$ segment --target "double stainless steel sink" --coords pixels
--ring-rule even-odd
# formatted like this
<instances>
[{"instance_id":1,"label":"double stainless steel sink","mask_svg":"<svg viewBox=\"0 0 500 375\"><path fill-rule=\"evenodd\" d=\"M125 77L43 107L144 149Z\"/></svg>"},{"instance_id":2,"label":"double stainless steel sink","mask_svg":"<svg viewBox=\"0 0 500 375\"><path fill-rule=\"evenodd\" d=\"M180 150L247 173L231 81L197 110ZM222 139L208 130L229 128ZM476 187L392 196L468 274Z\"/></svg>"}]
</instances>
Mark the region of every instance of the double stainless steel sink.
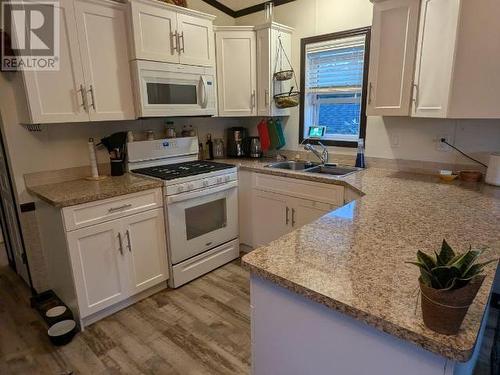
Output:
<instances>
[{"instance_id":1,"label":"double stainless steel sink","mask_svg":"<svg viewBox=\"0 0 500 375\"><path fill-rule=\"evenodd\" d=\"M335 164L320 164L311 162L299 161L283 161L268 165L269 168L282 169L287 170L300 171L309 173L322 174L337 176L343 176L360 171L363 169L354 167Z\"/></svg>"}]
</instances>

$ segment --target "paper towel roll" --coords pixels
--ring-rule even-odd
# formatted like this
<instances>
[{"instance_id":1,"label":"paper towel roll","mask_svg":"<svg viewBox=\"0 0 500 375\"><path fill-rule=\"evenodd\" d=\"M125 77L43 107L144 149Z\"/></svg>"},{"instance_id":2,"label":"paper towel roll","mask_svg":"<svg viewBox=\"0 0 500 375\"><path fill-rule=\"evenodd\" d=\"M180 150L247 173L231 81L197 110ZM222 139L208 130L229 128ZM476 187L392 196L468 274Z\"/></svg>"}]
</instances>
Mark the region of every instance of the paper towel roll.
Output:
<instances>
[{"instance_id":1,"label":"paper towel roll","mask_svg":"<svg viewBox=\"0 0 500 375\"><path fill-rule=\"evenodd\" d=\"M95 149L94 141L93 138L89 138L88 145L89 157L91 169L92 177L94 178L98 178L99 176L97 164Z\"/></svg>"},{"instance_id":2,"label":"paper towel roll","mask_svg":"<svg viewBox=\"0 0 500 375\"><path fill-rule=\"evenodd\" d=\"M486 175L485 182L492 185L500 186L500 153L494 153L490 155L490 159L488 165L487 173Z\"/></svg>"}]
</instances>

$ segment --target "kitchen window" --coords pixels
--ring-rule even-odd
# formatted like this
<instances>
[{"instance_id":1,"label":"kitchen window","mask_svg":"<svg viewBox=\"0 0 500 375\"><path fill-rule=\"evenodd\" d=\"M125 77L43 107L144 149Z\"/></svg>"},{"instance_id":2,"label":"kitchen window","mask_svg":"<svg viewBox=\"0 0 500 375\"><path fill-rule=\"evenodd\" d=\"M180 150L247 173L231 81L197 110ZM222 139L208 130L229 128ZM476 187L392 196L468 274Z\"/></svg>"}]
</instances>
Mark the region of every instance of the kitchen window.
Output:
<instances>
[{"instance_id":1,"label":"kitchen window","mask_svg":"<svg viewBox=\"0 0 500 375\"><path fill-rule=\"evenodd\" d=\"M366 137L366 102L370 33L370 27L301 39L301 95L299 141L302 142L309 137L311 127L317 126L325 128L324 134L320 138L323 144L331 146L356 147L358 139ZM318 138L316 137L308 143L317 143ZM320 131L315 134L323 133Z\"/></svg>"}]
</instances>

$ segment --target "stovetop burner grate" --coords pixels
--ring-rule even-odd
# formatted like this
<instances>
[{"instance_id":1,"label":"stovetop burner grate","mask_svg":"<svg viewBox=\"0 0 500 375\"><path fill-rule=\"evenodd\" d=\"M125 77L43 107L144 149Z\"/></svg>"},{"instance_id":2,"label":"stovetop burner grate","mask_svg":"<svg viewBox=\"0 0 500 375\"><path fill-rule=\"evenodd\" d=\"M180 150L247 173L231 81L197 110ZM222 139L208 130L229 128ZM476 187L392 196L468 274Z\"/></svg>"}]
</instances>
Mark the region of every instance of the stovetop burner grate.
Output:
<instances>
[{"instance_id":1,"label":"stovetop burner grate","mask_svg":"<svg viewBox=\"0 0 500 375\"><path fill-rule=\"evenodd\" d=\"M132 170L131 172L158 178L165 180L169 180L203 174L226 169L234 168L234 165L227 164L208 161L191 161L180 163L163 165Z\"/></svg>"}]
</instances>

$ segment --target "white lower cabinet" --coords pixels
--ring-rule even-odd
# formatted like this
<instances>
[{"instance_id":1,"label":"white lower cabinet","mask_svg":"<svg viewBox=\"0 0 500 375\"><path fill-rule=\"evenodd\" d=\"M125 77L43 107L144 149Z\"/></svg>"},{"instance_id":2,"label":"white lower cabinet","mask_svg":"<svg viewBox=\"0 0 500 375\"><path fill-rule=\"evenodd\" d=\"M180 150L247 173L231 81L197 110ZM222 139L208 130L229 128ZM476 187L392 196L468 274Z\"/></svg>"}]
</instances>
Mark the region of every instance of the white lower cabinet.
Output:
<instances>
[{"instance_id":1,"label":"white lower cabinet","mask_svg":"<svg viewBox=\"0 0 500 375\"><path fill-rule=\"evenodd\" d=\"M167 280L168 276L168 268L165 244L165 227L162 209L157 209L123 218L123 229L125 234L124 245L128 259L128 273L130 281L130 293L135 294L143 291L163 281Z\"/></svg>"},{"instance_id":2,"label":"white lower cabinet","mask_svg":"<svg viewBox=\"0 0 500 375\"><path fill-rule=\"evenodd\" d=\"M121 230L121 223L119 219L81 229L68 233L68 245L75 283L77 297L81 317L85 317L121 301L127 297L129 288L125 276L127 272L127 260L119 244L119 237Z\"/></svg>"},{"instance_id":3,"label":"white lower cabinet","mask_svg":"<svg viewBox=\"0 0 500 375\"><path fill-rule=\"evenodd\" d=\"M256 190L254 193L254 206L255 214L253 220L253 231L254 247L262 246L276 239L289 232L292 228L290 222L291 209L289 208L291 198L283 195Z\"/></svg>"},{"instance_id":4,"label":"white lower cabinet","mask_svg":"<svg viewBox=\"0 0 500 375\"><path fill-rule=\"evenodd\" d=\"M294 230L312 222L344 204L344 187L339 185L319 183L291 178L274 176L263 174L240 171L240 178L251 184L251 191L243 190L244 196L240 193L240 198L248 199L250 194L251 204L246 205L245 215L240 215L240 233L245 233L245 236L241 237L241 243L256 248L265 245Z\"/></svg>"},{"instance_id":5,"label":"white lower cabinet","mask_svg":"<svg viewBox=\"0 0 500 375\"><path fill-rule=\"evenodd\" d=\"M61 209L42 202L37 203L37 215L44 252L47 258L50 286L63 301L68 305L79 320L82 327L90 324L162 289L167 287L166 281L169 275L166 242L166 232L161 189L155 189L94 202L86 203ZM83 217L87 220L72 220Z\"/></svg>"}]
</instances>

